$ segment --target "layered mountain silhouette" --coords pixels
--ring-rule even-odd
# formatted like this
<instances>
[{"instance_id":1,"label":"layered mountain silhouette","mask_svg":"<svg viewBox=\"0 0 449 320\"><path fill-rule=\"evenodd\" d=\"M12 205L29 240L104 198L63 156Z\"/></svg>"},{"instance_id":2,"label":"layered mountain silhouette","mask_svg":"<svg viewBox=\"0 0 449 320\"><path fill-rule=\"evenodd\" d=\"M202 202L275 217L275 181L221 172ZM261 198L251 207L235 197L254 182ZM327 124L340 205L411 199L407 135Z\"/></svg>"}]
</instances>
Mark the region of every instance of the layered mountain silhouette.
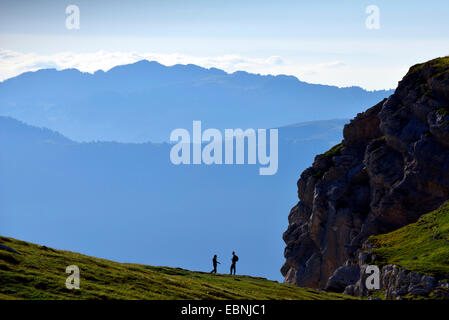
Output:
<instances>
[{"instance_id":1,"label":"layered mountain silhouette","mask_svg":"<svg viewBox=\"0 0 449 320\"><path fill-rule=\"evenodd\" d=\"M72 69L61 70L47 69L25 73L0 83L0 115L12 117L30 124L55 130L76 141L159 142L168 141L171 131L176 128L191 128L192 120L201 120L205 126L221 129L228 128L270 128L305 121L352 117L367 107L390 95L393 91L366 91L358 87L343 88L305 83L292 76L281 75L277 76L253 74L242 72L229 73L213 68L207 69L194 65L176 65L168 67L155 62L144 60L133 64L114 67L107 72L99 71L91 74Z\"/></svg>"},{"instance_id":2,"label":"layered mountain silhouette","mask_svg":"<svg viewBox=\"0 0 449 320\"><path fill-rule=\"evenodd\" d=\"M212 166L174 166L169 159L171 144L144 143L140 144L108 142L77 143L54 131L27 125L11 118L0 117L0 212L0 234L47 245L125 262L135 262L210 271L210 258L217 253L223 265L219 266L218 272L228 272L228 260L232 251L236 251L240 258L237 273L263 276L281 281L279 270L282 259L282 232L286 227L284 212L295 202L296 194L294 188L296 175L312 162L314 154L322 152L342 140L341 131L347 120L333 120L302 123L279 128L279 170L275 176L259 176L258 165Z\"/></svg>"},{"instance_id":3,"label":"layered mountain silhouette","mask_svg":"<svg viewBox=\"0 0 449 320\"><path fill-rule=\"evenodd\" d=\"M298 182L299 203L292 208L289 217L289 226L283 236L286 243L285 254L286 261L281 270L287 282L315 288L325 288L357 295L367 295L365 270L369 264L383 265L382 274L383 288L386 298L400 298L408 296L426 296L437 290L440 297L449 297L447 293L449 275L447 270L449 241L447 225L448 206L444 204L449 198L449 56L411 67L392 96L378 103L353 119L343 130L344 140L327 152L316 157L312 166L303 172ZM372 243L369 237L394 231L412 223L416 224L395 233L387 234ZM381 249L373 249L373 245L378 245ZM424 215L439 208L432 214Z\"/></svg>"}]
</instances>

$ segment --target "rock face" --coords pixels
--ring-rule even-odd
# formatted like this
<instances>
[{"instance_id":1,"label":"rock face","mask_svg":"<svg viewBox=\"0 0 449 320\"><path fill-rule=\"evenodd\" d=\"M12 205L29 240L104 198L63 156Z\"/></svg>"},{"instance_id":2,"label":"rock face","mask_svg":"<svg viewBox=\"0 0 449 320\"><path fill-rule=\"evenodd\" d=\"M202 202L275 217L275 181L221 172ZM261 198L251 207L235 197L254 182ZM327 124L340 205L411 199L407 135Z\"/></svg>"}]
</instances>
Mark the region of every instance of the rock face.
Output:
<instances>
[{"instance_id":1,"label":"rock face","mask_svg":"<svg viewBox=\"0 0 449 320\"><path fill-rule=\"evenodd\" d=\"M427 297L431 294L436 298L449 299L449 284L446 279L444 280L438 280L434 277L408 271L404 268L394 265L389 264L382 267L380 274L380 289L384 294L384 299L392 299L396 300L401 299L405 296L422 297ZM354 284L349 285L345 288L344 293L350 295L361 297L369 295L369 293L364 283L366 279L365 268L366 270L367 265L360 265L360 272L361 278Z\"/></svg>"},{"instance_id":2,"label":"rock face","mask_svg":"<svg viewBox=\"0 0 449 320\"><path fill-rule=\"evenodd\" d=\"M292 209L288 217L289 225L283 236L286 246L284 254L286 261L281 270L286 282L313 288L325 288L337 268L344 266L358 265L358 256L362 245L369 236L392 231L417 220L420 215L438 208L449 196L449 58L440 58L411 68L393 95L359 115L344 127L344 141L325 153L316 157L313 165L302 173L297 185L299 201Z\"/></svg>"},{"instance_id":3,"label":"rock face","mask_svg":"<svg viewBox=\"0 0 449 320\"><path fill-rule=\"evenodd\" d=\"M15 250L7 246L0 244L0 250L4 250L10 252L18 254L19 253Z\"/></svg>"}]
</instances>

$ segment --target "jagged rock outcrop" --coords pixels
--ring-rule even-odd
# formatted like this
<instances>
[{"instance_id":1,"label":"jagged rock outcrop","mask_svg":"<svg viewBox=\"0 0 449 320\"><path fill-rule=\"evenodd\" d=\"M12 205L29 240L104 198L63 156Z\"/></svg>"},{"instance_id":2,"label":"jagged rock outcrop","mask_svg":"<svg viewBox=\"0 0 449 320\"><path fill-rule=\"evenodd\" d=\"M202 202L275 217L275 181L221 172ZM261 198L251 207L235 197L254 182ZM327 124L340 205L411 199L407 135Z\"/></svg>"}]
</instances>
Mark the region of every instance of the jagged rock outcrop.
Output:
<instances>
[{"instance_id":1,"label":"jagged rock outcrop","mask_svg":"<svg viewBox=\"0 0 449 320\"><path fill-rule=\"evenodd\" d=\"M382 294L384 299L391 299L396 300L411 297L426 297L433 296L434 298L449 299L449 283L447 279L439 280L432 276L412 272L402 267L395 265L389 264L382 267L380 271L380 285L379 289ZM363 263L360 267L360 279L353 284L347 286L343 292L348 295L363 297L369 296L374 290L371 291L367 290L365 283L367 276L365 272L367 265ZM355 269L360 266L354 266Z\"/></svg>"},{"instance_id":2,"label":"jagged rock outcrop","mask_svg":"<svg viewBox=\"0 0 449 320\"><path fill-rule=\"evenodd\" d=\"M302 173L297 185L299 201L292 209L288 218L289 225L283 236L286 246L284 254L286 261L281 270L286 282L314 288L325 288L330 278L339 267L357 265L361 246L369 236L392 231L417 220L421 214L434 210L449 198L449 58L441 58L413 67L399 84L393 95L359 115L344 127L344 141L325 153L316 157L313 165Z\"/></svg>"}]
</instances>

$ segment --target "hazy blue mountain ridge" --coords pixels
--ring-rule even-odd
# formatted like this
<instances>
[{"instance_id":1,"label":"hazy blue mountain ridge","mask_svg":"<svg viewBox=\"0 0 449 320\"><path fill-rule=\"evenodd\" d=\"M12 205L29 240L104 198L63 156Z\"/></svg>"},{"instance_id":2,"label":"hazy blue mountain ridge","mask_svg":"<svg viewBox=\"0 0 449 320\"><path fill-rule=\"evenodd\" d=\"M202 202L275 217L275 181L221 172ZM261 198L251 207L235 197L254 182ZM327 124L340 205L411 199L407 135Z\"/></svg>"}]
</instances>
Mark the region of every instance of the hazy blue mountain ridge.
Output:
<instances>
[{"instance_id":1,"label":"hazy blue mountain ridge","mask_svg":"<svg viewBox=\"0 0 449 320\"><path fill-rule=\"evenodd\" d=\"M171 131L176 128L191 128L193 120L202 120L204 127L225 128L260 128L277 127L294 122L351 117L389 95L392 91L366 91L358 87L343 88L305 83L292 76L266 76L239 71L230 74L215 68L208 69L193 65L177 65L169 67L145 60L132 64L114 67L107 72L98 71L93 74L79 72L76 68L63 70L47 69L25 73L0 83L0 115L12 117L30 124L55 130L76 141L162 142L168 141Z\"/></svg>"}]
</instances>

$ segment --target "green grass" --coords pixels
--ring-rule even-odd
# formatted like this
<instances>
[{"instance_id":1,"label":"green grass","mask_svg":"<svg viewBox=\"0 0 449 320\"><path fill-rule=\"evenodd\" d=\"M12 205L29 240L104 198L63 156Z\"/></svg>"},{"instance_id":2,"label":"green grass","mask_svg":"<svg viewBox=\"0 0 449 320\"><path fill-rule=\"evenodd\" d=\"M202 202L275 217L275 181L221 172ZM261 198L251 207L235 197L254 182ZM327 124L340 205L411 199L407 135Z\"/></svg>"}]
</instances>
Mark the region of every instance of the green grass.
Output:
<instances>
[{"instance_id":1,"label":"green grass","mask_svg":"<svg viewBox=\"0 0 449 320\"><path fill-rule=\"evenodd\" d=\"M415 272L436 276L449 277L449 201L438 209L430 213L423 215L417 222L404 227L393 232L372 237L369 240L374 246L373 252L380 264L395 264Z\"/></svg>"},{"instance_id":2,"label":"green grass","mask_svg":"<svg viewBox=\"0 0 449 320\"><path fill-rule=\"evenodd\" d=\"M0 299L155 299L282 299L303 300L326 299L338 300L352 298L343 295L318 291L280 283L262 278L246 276L234 276L190 271L178 268L158 267L135 264L119 263L67 251L61 251L10 238L0 237L0 243L12 248L21 254L15 254L0 249ZM68 265L77 265L80 269L80 290L66 290L65 282L68 275L64 271Z\"/></svg>"}]
</instances>

